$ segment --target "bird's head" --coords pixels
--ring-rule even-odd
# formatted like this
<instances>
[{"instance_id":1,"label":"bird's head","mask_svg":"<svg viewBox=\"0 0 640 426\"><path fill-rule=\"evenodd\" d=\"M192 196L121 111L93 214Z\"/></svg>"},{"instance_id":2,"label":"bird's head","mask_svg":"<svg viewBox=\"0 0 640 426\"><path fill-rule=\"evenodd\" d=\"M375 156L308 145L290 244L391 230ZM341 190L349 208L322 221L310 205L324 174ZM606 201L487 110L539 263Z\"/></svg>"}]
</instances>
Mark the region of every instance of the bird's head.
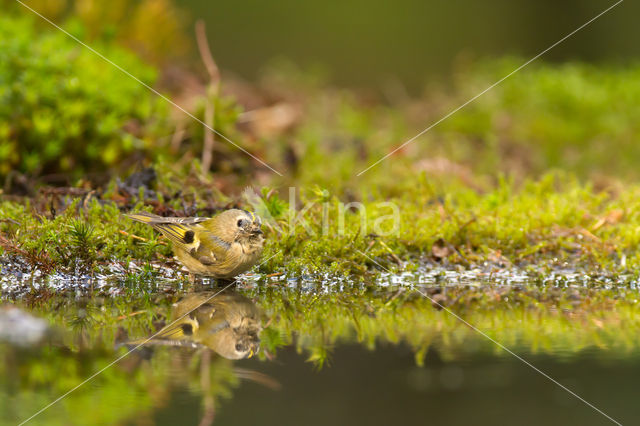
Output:
<instances>
[{"instance_id":1,"label":"bird's head","mask_svg":"<svg viewBox=\"0 0 640 426\"><path fill-rule=\"evenodd\" d=\"M258 330L241 328L235 328L228 327L209 335L204 339L202 343L210 348L223 357L229 359L241 359L250 358L256 354L259 350L260 342L258 335Z\"/></svg>"},{"instance_id":2,"label":"bird's head","mask_svg":"<svg viewBox=\"0 0 640 426\"><path fill-rule=\"evenodd\" d=\"M245 210L233 209L222 213L228 217L224 219L228 222L228 229L233 229L234 233L234 238L233 240L241 242L262 240L263 236L261 218L253 213Z\"/></svg>"}]
</instances>

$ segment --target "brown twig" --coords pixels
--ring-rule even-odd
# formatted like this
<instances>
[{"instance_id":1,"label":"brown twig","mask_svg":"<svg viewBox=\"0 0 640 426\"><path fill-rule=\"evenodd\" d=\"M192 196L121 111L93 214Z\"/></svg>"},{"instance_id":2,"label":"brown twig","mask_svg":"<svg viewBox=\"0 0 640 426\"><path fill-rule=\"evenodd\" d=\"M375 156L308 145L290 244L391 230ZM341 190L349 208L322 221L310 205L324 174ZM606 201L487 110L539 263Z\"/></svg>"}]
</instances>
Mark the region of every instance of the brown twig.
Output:
<instances>
[{"instance_id":1,"label":"brown twig","mask_svg":"<svg viewBox=\"0 0 640 426\"><path fill-rule=\"evenodd\" d=\"M45 251L37 252L24 250L1 234L0 235L0 247L4 249L7 253L20 256L27 260L27 262L33 266L38 267L43 273L47 274L55 269L55 263Z\"/></svg>"},{"instance_id":2,"label":"brown twig","mask_svg":"<svg viewBox=\"0 0 640 426\"><path fill-rule=\"evenodd\" d=\"M252 370L240 368L235 368L233 370L237 377L251 381L262 385L272 390L278 390L281 388L281 384L273 378L263 373Z\"/></svg>"},{"instance_id":3,"label":"brown twig","mask_svg":"<svg viewBox=\"0 0 640 426\"><path fill-rule=\"evenodd\" d=\"M211 54L209 46L206 35L206 30L205 26L204 21L200 19L196 23L196 34L197 42L200 54L204 64L210 76L211 82L216 84L220 81L219 70Z\"/></svg>"},{"instance_id":4,"label":"brown twig","mask_svg":"<svg viewBox=\"0 0 640 426\"><path fill-rule=\"evenodd\" d=\"M146 313L146 311L144 310L139 310L141 311L137 311L117 317L117 320L122 320L131 317L141 314Z\"/></svg>"},{"instance_id":5,"label":"brown twig","mask_svg":"<svg viewBox=\"0 0 640 426\"><path fill-rule=\"evenodd\" d=\"M203 405L204 411L203 416L199 424L201 426L209 426L213 424L215 417L215 400L211 388L211 375L210 371L211 367L211 350L205 349L202 353L201 357L200 372L200 380L203 396Z\"/></svg>"},{"instance_id":6,"label":"brown twig","mask_svg":"<svg viewBox=\"0 0 640 426\"><path fill-rule=\"evenodd\" d=\"M0 218L0 222L1 222L11 223L15 225L19 225L21 224L17 221L13 219L9 218Z\"/></svg>"},{"instance_id":7,"label":"brown twig","mask_svg":"<svg viewBox=\"0 0 640 426\"><path fill-rule=\"evenodd\" d=\"M213 152L215 140L214 134L215 106L214 102L219 93L220 79L220 75L219 70L212 56L206 35L205 22L199 19L196 23L196 38L199 51L202 60L209 75L210 81L207 90L204 117L204 136L202 157L201 164L203 172L208 172L213 161Z\"/></svg>"},{"instance_id":8,"label":"brown twig","mask_svg":"<svg viewBox=\"0 0 640 426\"><path fill-rule=\"evenodd\" d=\"M213 132L209 129L213 129L215 112L215 108L213 102L207 97L205 107L204 120L206 124L204 131L204 136L203 149L201 162L202 172L209 172L213 159L213 151L215 140Z\"/></svg>"},{"instance_id":9,"label":"brown twig","mask_svg":"<svg viewBox=\"0 0 640 426\"><path fill-rule=\"evenodd\" d=\"M171 138L170 149L173 154L178 153L181 144L184 137L185 132L186 132L184 123L177 123L176 129Z\"/></svg>"},{"instance_id":10,"label":"brown twig","mask_svg":"<svg viewBox=\"0 0 640 426\"><path fill-rule=\"evenodd\" d=\"M392 250L384 241L380 240L380 244L386 249L394 261L398 266L402 266L402 261Z\"/></svg>"},{"instance_id":11,"label":"brown twig","mask_svg":"<svg viewBox=\"0 0 640 426\"><path fill-rule=\"evenodd\" d=\"M119 234L120 233L123 235L145 242L149 242L149 240L143 237L138 236L133 234L127 233L127 232L123 230L119 230ZM163 241L157 241L157 244L164 245L166 245L167 244Z\"/></svg>"}]
</instances>

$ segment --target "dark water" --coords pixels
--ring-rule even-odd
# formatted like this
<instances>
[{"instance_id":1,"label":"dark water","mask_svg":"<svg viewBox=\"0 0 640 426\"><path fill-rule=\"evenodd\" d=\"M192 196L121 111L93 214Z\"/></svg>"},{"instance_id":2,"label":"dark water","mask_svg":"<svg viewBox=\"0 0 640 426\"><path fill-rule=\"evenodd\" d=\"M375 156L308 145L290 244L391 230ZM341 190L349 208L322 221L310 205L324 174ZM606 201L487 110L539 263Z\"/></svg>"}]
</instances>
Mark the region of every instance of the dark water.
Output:
<instances>
[{"instance_id":1,"label":"dark water","mask_svg":"<svg viewBox=\"0 0 640 426\"><path fill-rule=\"evenodd\" d=\"M417 367L409 350L402 347L385 346L372 353L352 344L336 348L331 366L318 373L293 350L284 351L277 363L261 364L250 362L246 364L279 379L283 386L280 391L269 391L255 384L242 384L228 405L221 407L216 424L225 425L243 424L284 425L387 425L391 424L482 425L510 424L519 425L566 425L570 424L599 425L610 423L606 418L519 361L508 356L471 356L461 360L443 361L435 351L429 354L424 367ZM640 413L637 403L637 379L640 372L640 358L636 356L613 363L608 362L606 353L590 352L560 363L549 356L539 356L521 353L532 363L622 423L635 424Z\"/></svg>"},{"instance_id":2,"label":"dark water","mask_svg":"<svg viewBox=\"0 0 640 426\"><path fill-rule=\"evenodd\" d=\"M519 55L529 59L602 12L616 1L592 0L543 1L525 0L492 0L480 2L469 0L443 1L398 0L393 2L355 0L339 1L246 1L241 3L222 1L182 0L180 4L194 17L206 20L213 53L221 67L249 78L256 78L265 65L275 58L286 58L303 67L319 64L338 83L384 89L392 82L416 90L435 78L447 78L456 67L472 59ZM555 61L576 60L593 62L636 60L640 54L635 18L640 12L639 2L626 1L545 55L542 60Z\"/></svg>"},{"instance_id":3,"label":"dark water","mask_svg":"<svg viewBox=\"0 0 640 426\"><path fill-rule=\"evenodd\" d=\"M365 285L342 280L287 281L276 278L254 278L222 291L219 286L166 283L114 283L89 290L76 285L58 286L55 293L35 289L19 298L5 297L0 313L0 399L0 424L18 424L69 391L73 391L26 424L167 425L384 425L391 424L496 425L589 425L614 424L611 420L495 344L499 342L621 424L636 424L639 414L637 383L640 372L638 295L632 282L595 288L578 274L564 276L562 287L536 284L474 284L471 274L455 285L449 277L443 284L416 285L403 278L400 285ZM6 313L17 307L21 316L9 324ZM37 333L44 323L48 333Z\"/></svg>"}]
</instances>

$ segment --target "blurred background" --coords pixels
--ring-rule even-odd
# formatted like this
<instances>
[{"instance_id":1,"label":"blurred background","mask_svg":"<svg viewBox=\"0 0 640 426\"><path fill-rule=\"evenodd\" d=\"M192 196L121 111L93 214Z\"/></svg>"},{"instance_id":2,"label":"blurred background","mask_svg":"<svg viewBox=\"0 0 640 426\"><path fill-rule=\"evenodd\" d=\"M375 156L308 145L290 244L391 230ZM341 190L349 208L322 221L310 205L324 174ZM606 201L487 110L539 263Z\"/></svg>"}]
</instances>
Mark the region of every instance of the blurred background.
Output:
<instances>
[{"instance_id":1,"label":"blurred background","mask_svg":"<svg viewBox=\"0 0 640 426\"><path fill-rule=\"evenodd\" d=\"M112 1L32 0L26 3L66 29L277 170L282 170L283 178L171 106L12 0L1 0L7 12L0 57L0 140L0 173L6 193L28 193L39 184L75 185L79 178L102 186L116 175L151 165L181 174L191 172L216 174L216 186L223 192L246 185L318 184L339 193L354 192L353 170L360 171L614 4L607 1L433 1L262 2L251 0L239 6L233 2L190 0L116 0ZM637 179L638 129L640 85L635 21L640 5L625 1L395 155L392 164L386 164L358 184L384 184L385 176L421 173L448 174L478 190L494 186L500 174L521 180L559 169L606 186L610 179Z\"/></svg>"},{"instance_id":2,"label":"blurred background","mask_svg":"<svg viewBox=\"0 0 640 426\"><path fill-rule=\"evenodd\" d=\"M275 58L288 58L301 66L316 66L326 71L337 84L383 90L390 84L403 86L415 95L432 80L448 80L456 67L475 59L508 55L532 57L589 20L615 2L599 0L536 1L526 0L490 0L479 2L471 0L435 1L405 0L391 1L370 1L360 0L309 2L248 0L240 8L236 3L223 1L179 0L179 4L193 17L203 18L209 29L211 47L223 68L252 80L259 78L261 69ZM597 21L544 56L544 61L557 62L570 60L596 63L609 62L625 63L640 54L640 46L634 41L638 31L633 20L640 12L640 4L626 2L603 19Z\"/></svg>"},{"instance_id":3,"label":"blurred background","mask_svg":"<svg viewBox=\"0 0 640 426\"><path fill-rule=\"evenodd\" d=\"M236 143L270 165L251 158L98 57L13 0L1 0L7 11L0 57L0 140L0 173L7 193L30 193L38 185L76 185L79 178L101 186L114 177L151 165L178 173L215 174L217 187L224 192L246 185L318 184L339 193L357 192L357 185L384 185L388 174L411 177L421 173L448 175L480 190L494 186L501 174L521 180L559 169L605 187L613 179L637 179L639 121L640 71L635 22L640 5L625 1L400 151L355 186L352 171L362 170L615 3L604 1L473 1L327 2L247 1L240 7L232 2L185 0L115 0L107 4L92 0L31 0L27 5L60 25Z\"/></svg>"}]
</instances>

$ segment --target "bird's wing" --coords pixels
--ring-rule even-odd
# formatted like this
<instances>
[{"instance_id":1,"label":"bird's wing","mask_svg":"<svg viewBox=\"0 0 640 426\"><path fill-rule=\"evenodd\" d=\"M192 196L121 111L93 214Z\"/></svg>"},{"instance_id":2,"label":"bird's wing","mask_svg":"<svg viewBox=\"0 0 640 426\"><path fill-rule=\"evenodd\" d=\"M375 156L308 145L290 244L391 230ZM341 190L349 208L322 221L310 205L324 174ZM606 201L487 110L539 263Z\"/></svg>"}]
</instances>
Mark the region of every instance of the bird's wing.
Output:
<instances>
[{"instance_id":1,"label":"bird's wing","mask_svg":"<svg viewBox=\"0 0 640 426\"><path fill-rule=\"evenodd\" d=\"M170 324L159 331L154 337L154 339L170 339L174 340L193 339L193 335L198 332L200 325L196 318L190 315L189 315L176 322Z\"/></svg>"},{"instance_id":2,"label":"bird's wing","mask_svg":"<svg viewBox=\"0 0 640 426\"><path fill-rule=\"evenodd\" d=\"M194 258L206 266L218 264L225 261L230 244L217 236L209 230L198 224L192 225L187 225L174 223L168 224L159 224L154 226L159 230L177 246L181 248Z\"/></svg>"},{"instance_id":3,"label":"bird's wing","mask_svg":"<svg viewBox=\"0 0 640 426\"><path fill-rule=\"evenodd\" d=\"M131 219L149 224L166 236L174 245L180 248L197 260L205 265L213 265L225 260L226 254L230 247L230 244L217 236L210 230L199 224L206 221L212 222L210 218L194 217L183 218L175 217L162 217L146 212L140 212L140 213L129 215Z\"/></svg>"},{"instance_id":4,"label":"bird's wing","mask_svg":"<svg viewBox=\"0 0 640 426\"><path fill-rule=\"evenodd\" d=\"M222 262L227 258L227 254L231 247L231 244L216 235L211 230L205 229L202 225L197 225L200 231L196 233L199 238L200 243L197 249L198 256L208 256L212 258L217 262Z\"/></svg>"}]
</instances>

